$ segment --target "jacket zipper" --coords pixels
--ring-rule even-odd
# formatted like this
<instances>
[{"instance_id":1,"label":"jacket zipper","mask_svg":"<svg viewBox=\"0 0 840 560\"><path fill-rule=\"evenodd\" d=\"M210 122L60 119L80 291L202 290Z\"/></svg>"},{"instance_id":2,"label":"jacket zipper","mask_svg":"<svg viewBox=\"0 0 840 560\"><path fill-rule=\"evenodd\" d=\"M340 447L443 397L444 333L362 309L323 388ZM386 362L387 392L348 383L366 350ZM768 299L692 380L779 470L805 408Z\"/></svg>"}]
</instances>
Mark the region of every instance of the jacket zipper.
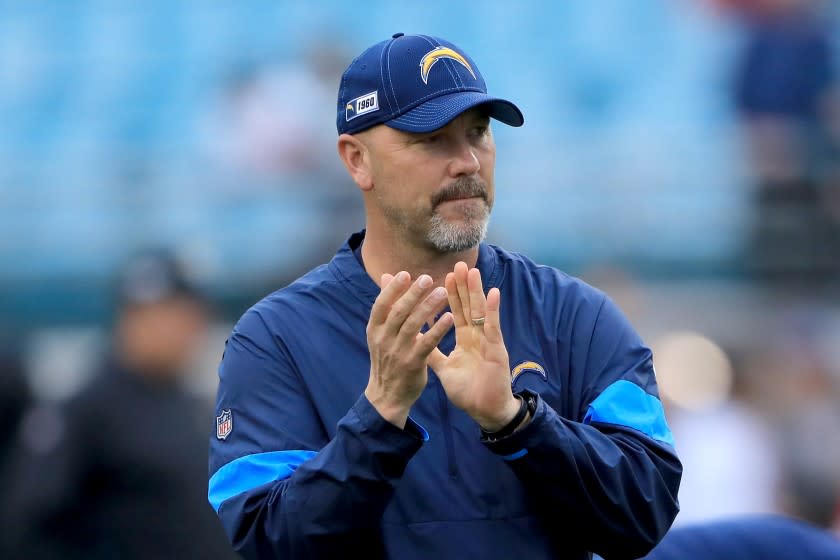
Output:
<instances>
[{"instance_id":1,"label":"jacket zipper","mask_svg":"<svg viewBox=\"0 0 840 560\"><path fill-rule=\"evenodd\" d=\"M438 402L443 433L446 449L448 469L450 478L455 479L459 478L455 462L454 447L454 441L449 417L448 398L438 378L437 383Z\"/></svg>"}]
</instances>

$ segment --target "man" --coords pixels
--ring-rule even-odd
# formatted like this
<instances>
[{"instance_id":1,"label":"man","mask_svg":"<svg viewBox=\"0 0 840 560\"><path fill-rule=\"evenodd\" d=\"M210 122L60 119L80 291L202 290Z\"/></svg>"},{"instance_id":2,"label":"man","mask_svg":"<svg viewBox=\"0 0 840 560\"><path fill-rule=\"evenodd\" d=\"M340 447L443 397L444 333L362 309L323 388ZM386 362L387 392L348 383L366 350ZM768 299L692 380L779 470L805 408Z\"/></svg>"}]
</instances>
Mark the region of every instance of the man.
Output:
<instances>
[{"instance_id":1,"label":"man","mask_svg":"<svg viewBox=\"0 0 840 560\"><path fill-rule=\"evenodd\" d=\"M181 389L180 377L203 337L209 316L206 302L173 257L152 251L130 261L119 283L119 305L112 349L99 374L66 404L37 407L27 420L12 495L13 526L4 528L15 537L13 558L41 559L184 558L226 559L235 557L212 510L207 506L201 477L206 467L206 444L201 428L208 410Z\"/></svg>"},{"instance_id":2,"label":"man","mask_svg":"<svg viewBox=\"0 0 840 560\"><path fill-rule=\"evenodd\" d=\"M329 558L360 554L365 558L588 558L593 550L609 558L642 556L659 541L675 517L681 469L657 394L650 352L605 295L566 275L482 242L493 202L495 150L489 117L517 127L524 123L520 110L511 102L489 96L475 62L455 45L435 37L397 35L366 50L344 73L338 93L338 154L363 195L367 230L353 235L330 262L256 304L241 318L227 342L220 369L215 433L211 438L209 497L236 549L247 558Z\"/></svg>"}]
</instances>

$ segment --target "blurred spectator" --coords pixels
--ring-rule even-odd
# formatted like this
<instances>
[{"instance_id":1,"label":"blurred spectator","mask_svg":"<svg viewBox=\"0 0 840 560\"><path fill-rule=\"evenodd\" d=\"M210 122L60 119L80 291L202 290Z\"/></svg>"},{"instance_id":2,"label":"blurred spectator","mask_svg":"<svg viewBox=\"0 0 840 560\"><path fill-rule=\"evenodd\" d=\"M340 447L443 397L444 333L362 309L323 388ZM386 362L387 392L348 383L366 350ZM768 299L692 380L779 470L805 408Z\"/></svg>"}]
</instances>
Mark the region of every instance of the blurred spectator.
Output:
<instances>
[{"instance_id":1,"label":"blurred spectator","mask_svg":"<svg viewBox=\"0 0 840 560\"><path fill-rule=\"evenodd\" d=\"M211 169L217 171L216 186L248 197L248 191L279 189L294 191L284 206L277 208L279 220L284 220L284 214L310 214L309 221L320 225L307 231L308 242L313 247L295 266L295 270L307 270L330 259L336 247L344 243L346 231L355 231L363 225L363 208L355 188L336 156L336 112L328 109L335 106L335 93L348 56L336 32L313 32L316 40L279 60L241 65L233 69L221 88L218 101L210 107L201 126L201 141ZM331 41L323 41L322 36L331 36ZM298 275L292 274L287 282Z\"/></svg>"},{"instance_id":2,"label":"blurred spectator","mask_svg":"<svg viewBox=\"0 0 840 560\"><path fill-rule=\"evenodd\" d=\"M202 131L204 147L214 164L238 177L240 188L257 185L259 179L278 180L297 180L308 174L338 178L343 170L335 161L334 152L324 149L335 143L335 114L323 110L335 104L334 98L346 56L338 43L319 41L301 51L300 56L267 63L242 64L235 68L222 86L219 100L206 117Z\"/></svg>"},{"instance_id":3,"label":"blurred spectator","mask_svg":"<svg viewBox=\"0 0 840 560\"><path fill-rule=\"evenodd\" d=\"M748 403L740 389L731 359L716 343L696 332L668 333L652 343L660 391L684 469L679 495L681 510L675 522L676 526L728 516L756 513L771 513L779 511L776 502L779 483L779 459L774 440L765 422Z\"/></svg>"},{"instance_id":4,"label":"blurred spectator","mask_svg":"<svg viewBox=\"0 0 840 560\"><path fill-rule=\"evenodd\" d=\"M234 558L207 501L206 482L207 463L206 434L211 415L181 389L181 375L209 320L208 305L175 260L164 254L151 254L139 256L127 266L119 287L119 311L114 331L113 350L92 382L64 404L38 406L26 417L11 506L18 517L11 528L16 536L15 557L32 559L67 558Z\"/></svg>"},{"instance_id":5,"label":"blurred spectator","mask_svg":"<svg viewBox=\"0 0 840 560\"><path fill-rule=\"evenodd\" d=\"M3 421L3 429L0 433L0 526L9 527L7 519L13 511L8 502L8 496L15 483L12 472L14 455L20 424L26 410L30 404L31 394L28 386L23 363L19 352L6 347L0 342L0 417ZM7 540L7 531L0 531L0 559L9 557L7 548L10 544Z\"/></svg>"},{"instance_id":6,"label":"blurred spectator","mask_svg":"<svg viewBox=\"0 0 840 560\"><path fill-rule=\"evenodd\" d=\"M837 428L840 424L840 406L827 395L813 401L811 405L802 408L798 417L780 427L782 445L785 451L781 465L783 473L783 484L780 497L784 510L790 514L824 528L835 530L840 529L840 464L840 439L837 435Z\"/></svg>"},{"instance_id":7,"label":"blurred spectator","mask_svg":"<svg viewBox=\"0 0 840 560\"><path fill-rule=\"evenodd\" d=\"M30 402L31 394L28 386L23 364L19 353L10 349L0 347L0 416L3 420L3 430L0 430L0 485L5 484L9 481L6 470L9 461L12 456L20 422Z\"/></svg>"},{"instance_id":8,"label":"blurred spectator","mask_svg":"<svg viewBox=\"0 0 840 560\"><path fill-rule=\"evenodd\" d=\"M821 324L821 313L787 313L775 329L765 328L760 345L745 352L745 384L754 404L762 413L773 434L779 453L780 482L778 503L781 511L828 529L835 524L840 502L840 440L837 436L837 427L840 423L840 379L833 377L829 367L832 356L826 353L817 342L825 326Z\"/></svg>"},{"instance_id":9,"label":"blurred spectator","mask_svg":"<svg viewBox=\"0 0 840 560\"><path fill-rule=\"evenodd\" d=\"M796 285L822 283L836 273L840 262L837 257L838 222L830 210L838 185L831 178L838 164L838 138L833 131L838 105L830 29L827 18L822 17L814 0L755 0L735 3L743 17L746 33L745 45L736 69L735 102L742 121L755 186L754 197L755 217L750 249L750 267L763 278Z\"/></svg>"},{"instance_id":10,"label":"blurred spectator","mask_svg":"<svg viewBox=\"0 0 840 560\"><path fill-rule=\"evenodd\" d=\"M827 371L817 363L811 363L796 370L788 371L786 383L777 385L776 391L784 394L791 406L787 410L780 405L771 417L782 453L780 465L783 477L780 492L780 502L785 512L829 529L835 524L840 505L840 440L837 436L837 428L840 424L840 401L833 381ZM768 382L772 375L772 371L768 371Z\"/></svg>"},{"instance_id":11,"label":"blurred spectator","mask_svg":"<svg viewBox=\"0 0 840 560\"><path fill-rule=\"evenodd\" d=\"M828 532L812 525L782 516L769 515L765 516L747 516L675 528L668 533L663 540L645 559L650 560L720 560L837 560L840 556L840 540Z\"/></svg>"}]
</instances>

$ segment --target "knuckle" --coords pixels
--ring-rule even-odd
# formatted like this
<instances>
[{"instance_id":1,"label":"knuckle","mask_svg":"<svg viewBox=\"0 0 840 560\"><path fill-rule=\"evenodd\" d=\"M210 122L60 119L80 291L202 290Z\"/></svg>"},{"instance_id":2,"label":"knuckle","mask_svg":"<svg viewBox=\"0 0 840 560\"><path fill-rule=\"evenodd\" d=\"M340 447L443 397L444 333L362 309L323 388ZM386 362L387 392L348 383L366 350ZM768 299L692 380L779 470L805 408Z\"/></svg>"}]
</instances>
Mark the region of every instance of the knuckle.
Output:
<instances>
[{"instance_id":1,"label":"knuckle","mask_svg":"<svg viewBox=\"0 0 840 560\"><path fill-rule=\"evenodd\" d=\"M439 296L437 297L433 296L426 299L423 303L423 309L427 315L431 313L440 306L442 305L445 300L445 298Z\"/></svg>"},{"instance_id":2,"label":"knuckle","mask_svg":"<svg viewBox=\"0 0 840 560\"><path fill-rule=\"evenodd\" d=\"M411 288L407 295L408 296L415 301L420 299L430 290L430 286L422 287L416 282Z\"/></svg>"},{"instance_id":3,"label":"knuckle","mask_svg":"<svg viewBox=\"0 0 840 560\"><path fill-rule=\"evenodd\" d=\"M391 309L391 315L399 317L404 317L409 314L416 304L416 300L412 299L408 299L404 297L399 300Z\"/></svg>"},{"instance_id":4,"label":"knuckle","mask_svg":"<svg viewBox=\"0 0 840 560\"><path fill-rule=\"evenodd\" d=\"M368 334L368 342L369 346L380 348L384 345L384 339L383 334L377 331L373 331Z\"/></svg>"},{"instance_id":5,"label":"knuckle","mask_svg":"<svg viewBox=\"0 0 840 560\"><path fill-rule=\"evenodd\" d=\"M372 312L376 312L383 309L387 309L389 305L386 300L386 296L385 292L380 292L380 294L376 297L372 306Z\"/></svg>"},{"instance_id":6,"label":"knuckle","mask_svg":"<svg viewBox=\"0 0 840 560\"><path fill-rule=\"evenodd\" d=\"M408 335L413 337L420 332L421 327L423 323L422 319L418 319L415 314L409 316L403 324L403 331Z\"/></svg>"}]
</instances>

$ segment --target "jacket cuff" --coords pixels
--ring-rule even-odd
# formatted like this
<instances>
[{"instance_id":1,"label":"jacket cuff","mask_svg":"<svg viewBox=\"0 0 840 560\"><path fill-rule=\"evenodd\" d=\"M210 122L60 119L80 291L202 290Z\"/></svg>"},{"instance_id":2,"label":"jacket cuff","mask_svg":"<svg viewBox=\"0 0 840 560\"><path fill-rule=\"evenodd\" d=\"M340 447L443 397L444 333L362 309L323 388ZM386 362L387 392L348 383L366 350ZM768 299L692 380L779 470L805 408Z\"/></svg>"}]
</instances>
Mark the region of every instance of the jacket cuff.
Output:
<instances>
[{"instance_id":1,"label":"jacket cuff","mask_svg":"<svg viewBox=\"0 0 840 560\"><path fill-rule=\"evenodd\" d=\"M538 394L528 390L523 390L520 394L527 399L533 399L536 403L533 414L527 425L504 438L490 441L483 441L484 445L492 452L507 461L513 461L527 455L529 448L533 448L538 446L543 426L553 412Z\"/></svg>"},{"instance_id":2,"label":"jacket cuff","mask_svg":"<svg viewBox=\"0 0 840 560\"><path fill-rule=\"evenodd\" d=\"M396 448L412 454L419 450L423 443L429 439L429 435L427 431L410 417L407 420L405 428L401 429L384 419L363 393L351 409L358 418L363 432Z\"/></svg>"}]
</instances>

